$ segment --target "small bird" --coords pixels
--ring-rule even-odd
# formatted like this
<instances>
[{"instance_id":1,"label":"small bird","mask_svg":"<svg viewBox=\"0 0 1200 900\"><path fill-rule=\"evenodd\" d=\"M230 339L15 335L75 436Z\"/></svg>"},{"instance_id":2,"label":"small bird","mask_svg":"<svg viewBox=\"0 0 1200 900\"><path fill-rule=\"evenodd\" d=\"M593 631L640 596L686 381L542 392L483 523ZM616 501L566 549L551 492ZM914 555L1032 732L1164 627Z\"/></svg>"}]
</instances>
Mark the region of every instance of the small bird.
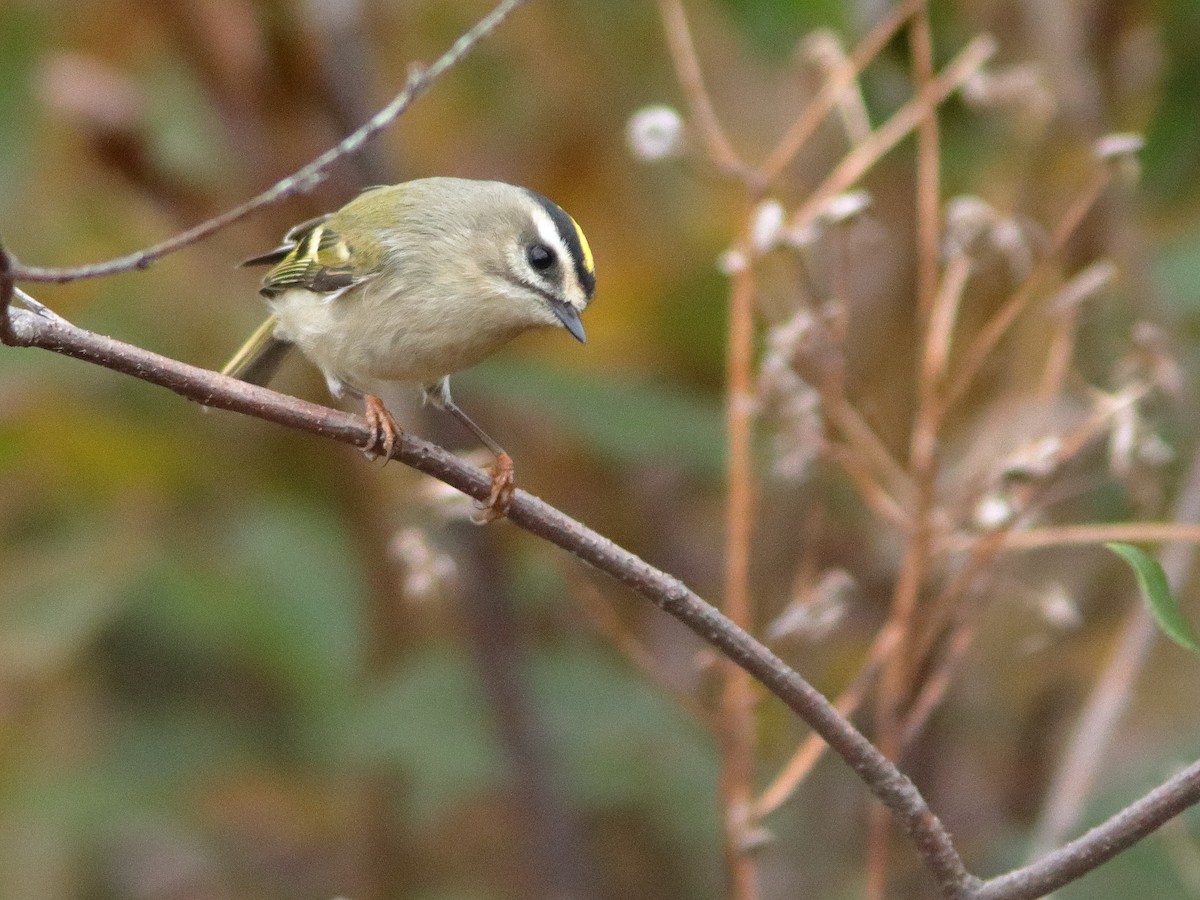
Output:
<instances>
[{"instance_id":1,"label":"small bird","mask_svg":"<svg viewBox=\"0 0 1200 900\"><path fill-rule=\"evenodd\" d=\"M580 226L556 204L531 190L501 182L444 177L431 177L366 190L338 211L295 226L276 249L244 261L243 266L271 265L260 289L272 312L225 367L223 374L265 386L294 346L322 371L332 395L359 398L376 438L370 450L390 456L403 434L377 394L380 384L395 382L419 385L425 401L452 414L493 453L492 485L482 522L505 515L514 485L513 462L505 451L452 401L448 376L483 360L517 335L538 327L561 326L582 343L586 340L580 315L594 297L595 275L592 252Z\"/></svg>"}]
</instances>

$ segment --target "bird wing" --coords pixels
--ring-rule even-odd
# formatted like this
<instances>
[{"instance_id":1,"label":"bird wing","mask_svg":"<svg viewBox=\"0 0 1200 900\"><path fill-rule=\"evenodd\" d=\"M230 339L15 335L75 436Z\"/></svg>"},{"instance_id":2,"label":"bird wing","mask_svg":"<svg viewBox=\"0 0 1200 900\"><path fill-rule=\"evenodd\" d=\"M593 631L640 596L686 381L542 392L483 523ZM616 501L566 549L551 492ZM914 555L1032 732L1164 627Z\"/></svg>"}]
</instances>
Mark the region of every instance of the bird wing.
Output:
<instances>
[{"instance_id":1,"label":"bird wing","mask_svg":"<svg viewBox=\"0 0 1200 900\"><path fill-rule=\"evenodd\" d=\"M260 293L267 298L272 298L289 289L300 288L327 295L332 299L345 290L372 277L373 272L359 270L351 247L341 235L327 224L330 216L323 216L301 224L289 231L280 246L269 252L243 261L242 266L271 264L273 268L264 277Z\"/></svg>"}]
</instances>

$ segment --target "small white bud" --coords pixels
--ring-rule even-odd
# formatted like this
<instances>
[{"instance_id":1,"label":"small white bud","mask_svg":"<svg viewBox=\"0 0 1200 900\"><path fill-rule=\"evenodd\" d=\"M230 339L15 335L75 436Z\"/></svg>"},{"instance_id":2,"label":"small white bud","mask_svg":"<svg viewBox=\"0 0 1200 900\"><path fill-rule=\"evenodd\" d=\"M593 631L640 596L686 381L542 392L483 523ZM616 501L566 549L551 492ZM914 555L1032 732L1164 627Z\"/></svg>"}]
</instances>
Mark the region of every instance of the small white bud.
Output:
<instances>
[{"instance_id":1,"label":"small white bud","mask_svg":"<svg viewBox=\"0 0 1200 900\"><path fill-rule=\"evenodd\" d=\"M760 203L754 211L752 221L750 238L753 249L760 254L764 254L770 251L778 244L786 216L785 211L781 203L773 199L769 199Z\"/></svg>"},{"instance_id":2,"label":"small white bud","mask_svg":"<svg viewBox=\"0 0 1200 900\"><path fill-rule=\"evenodd\" d=\"M677 110L665 105L651 105L636 111L629 119L626 130L627 143L634 157L643 162L655 162L678 156L682 150L684 127L683 119Z\"/></svg>"},{"instance_id":3,"label":"small white bud","mask_svg":"<svg viewBox=\"0 0 1200 900\"><path fill-rule=\"evenodd\" d=\"M843 222L860 214L871 206L872 200L870 193L864 190L845 192L830 199L822 212L823 218L827 221L833 223Z\"/></svg>"},{"instance_id":4,"label":"small white bud","mask_svg":"<svg viewBox=\"0 0 1200 900\"><path fill-rule=\"evenodd\" d=\"M1062 440L1057 436L1051 435L1033 441L1021 447L1011 455L1005 463L1003 473L1005 478L1014 479L1040 479L1052 474L1059 464L1059 456L1062 450Z\"/></svg>"},{"instance_id":5,"label":"small white bud","mask_svg":"<svg viewBox=\"0 0 1200 900\"><path fill-rule=\"evenodd\" d=\"M989 493L980 499L974 508L973 519L976 526L985 530L993 530L1006 525L1010 522L1014 514L1012 506L1008 500L998 493Z\"/></svg>"},{"instance_id":6,"label":"small white bud","mask_svg":"<svg viewBox=\"0 0 1200 900\"><path fill-rule=\"evenodd\" d=\"M1105 161L1136 154L1143 149L1145 142L1144 137L1138 133L1126 132L1109 134L1097 140L1093 147L1093 152L1098 159Z\"/></svg>"},{"instance_id":7,"label":"small white bud","mask_svg":"<svg viewBox=\"0 0 1200 900\"><path fill-rule=\"evenodd\" d=\"M1047 587L1035 604L1036 611L1046 623L1057 630L1074 630L1082 626L1083 618L1077 605L1065 587L1060 583L1055 582Z\"/></svg>"},{"instance_id":8,"label":"small white bud","mask_svg":"<svg viewBox=\"0 0 1200 900\"><path fill-rule=\"evenodd\" d=\"M854 578L843 569L831 569L824 573L817 584L801 596L793 599L776 619L767 626L767 640L774 641L795 637L815 641L825 638L844 620L848 612L851 598L857 587Z\"/></svg>"},{"instance_id":9,"label":"small white bud","mask_svg":"<svg viewBox=\"0 0 1200 900\"><path fill-rule=\"evenodd\" d=\"M965 254L985 232L993 227L997 219L997 215L993 207L981 198L973 195L961 195L952 198L946 203L944 215L945 225L942 252L944 257L951 258Z\"/></svg>"},{"instance_id":10,"label":"small white bud","mask_svg":"<svg viewBox=\"0 0 1200 900\"><path fill-rule=\"evenodd\" d=\"M990 238L993 245L1006 259L1013 277L1017 279L1025 278L1034 265L1034 256L1025 232L1015 220L1008 218L1002 218L997 221L991 230Z\"/></svg>"}]
</instances>

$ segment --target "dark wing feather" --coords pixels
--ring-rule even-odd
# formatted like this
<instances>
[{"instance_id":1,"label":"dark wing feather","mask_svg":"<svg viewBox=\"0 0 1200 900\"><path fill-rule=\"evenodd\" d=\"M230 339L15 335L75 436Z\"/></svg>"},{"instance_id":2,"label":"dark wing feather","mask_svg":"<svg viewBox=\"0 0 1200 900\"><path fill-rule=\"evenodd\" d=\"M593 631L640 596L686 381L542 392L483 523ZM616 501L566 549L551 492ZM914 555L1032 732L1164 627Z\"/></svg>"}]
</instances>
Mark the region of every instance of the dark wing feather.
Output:
<instances>
[{"instance_id":1,"label":"dark wing feather","mask_svg":"<svg viewBox=\"0 0 1200 900\"><path fill-rule=\"evenodd\" d=\"M286 233L281 245L266 253L243 260L239 265L243 267L249 267L263 265L274 265L286 258L309 233L318 226L323 224L329 219L331 214L326 214L306 221L295 226Z\"/></svg>"},{"instance_id":2,"label":"dark wing feather","mask_svg":"<svg viewBox=\"0 0 1200 900\"><path fill-rule=\"evenodd\" d=\"M321 294L334 294L369 278L371 273L361 274L354 267L352 250L343 238L326 224L330 216L322 216L297 226L287 233L281 246L269 252L245 261L243 266L269 264L274 265L264 278L260 293L269 299L291 288L302 288Z\"/></svg>"}]
</instances>

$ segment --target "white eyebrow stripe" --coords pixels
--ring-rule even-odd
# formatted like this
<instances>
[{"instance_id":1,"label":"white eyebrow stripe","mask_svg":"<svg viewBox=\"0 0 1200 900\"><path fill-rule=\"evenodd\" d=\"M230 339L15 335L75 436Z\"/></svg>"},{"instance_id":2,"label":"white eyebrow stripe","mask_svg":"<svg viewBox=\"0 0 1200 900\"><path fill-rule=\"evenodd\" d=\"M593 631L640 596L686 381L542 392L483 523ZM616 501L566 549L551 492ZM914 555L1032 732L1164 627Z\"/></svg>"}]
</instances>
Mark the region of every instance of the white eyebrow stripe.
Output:
<instances>
[{"instance_id":1,"label":"white eyebrow stripe","mask_svg":"<svg viewBox=\"0 0 1200 900\"><path fill-rule=\"evenodd\" d=\"M534 205L531 210L536 229L542 242L556 250L558 257L566 267L570 268L572 262L570 253L553 220L540 206Z\"/></svg>"}]
</instances>

